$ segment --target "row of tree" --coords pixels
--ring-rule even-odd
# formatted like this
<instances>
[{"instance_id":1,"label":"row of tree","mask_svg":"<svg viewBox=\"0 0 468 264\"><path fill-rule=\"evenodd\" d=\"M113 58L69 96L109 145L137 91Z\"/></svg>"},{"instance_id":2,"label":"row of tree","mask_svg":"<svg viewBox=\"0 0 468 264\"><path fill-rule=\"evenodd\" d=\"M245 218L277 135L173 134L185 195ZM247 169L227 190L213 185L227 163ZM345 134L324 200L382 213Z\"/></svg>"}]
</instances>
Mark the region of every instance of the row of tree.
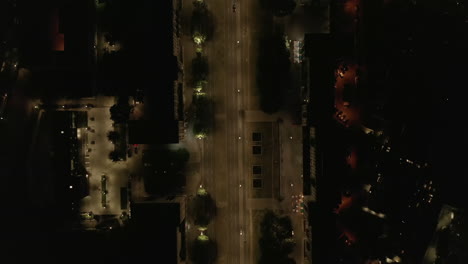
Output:
<instances>
[{"instance_id":1,"label":"row of tree","mask_svg":"<svg viewBox=\"0 0 468 264\"><path fill-rule=\"evenodd\" d=\"M192 84L194 88L194 94L192 103L194 116L193 131L195 136L200 139L205 137L210 131L212 127L213 115L213 103L211 99L206 96L205 89L208 81L209 67L207 57L202 55L202 44L207 40L212 38L214 30L214 20L212 14L208 9L207 4L201 0L197 0L193 2L195 7L192 15L191 26L191 31L192 37L197 47L197 52L196 56L192 61L191 69L192 79Z\"/></svg>"},{"instance_id":2,"label":"row of tree","mask_svg":"<svg viewBox=\"0 0 468 264\"><path fill-rule=\"evenodd\" d=\"M109 159L115 162L125 160L127 155L126 151L127 145L125 136L126 132L126 127L125 125L129 118L132 108L132 107L128 102L128 97L124 96L120 96L117 101L117 103L110 107L111 120L114 121L114 127L116 130L108 132L107 136L110 141L114 144L114 150L109 153Z\"/></svg>"},{"instance_id":3,"label":"row of tree","mask_svg":"<svg viewBox=\"0 0 468 264\"><path fill-rule=\"evenodd\" d=\"M194 115L193 132L196 137L200 139L206 137L212 127L213 113L212 100L206 96L204 91L208 81L209 70L207 57L202 55L202 45L208 40L212 38L214 31L214 20L211 12L208 10L207 5L203 0L194 0L194 8L191 21L191 33L193 40L196 45L196 56L192 61L191 69L192 81L194 92L192 103L192 107ZM193 222L201 233L193 242L190 248L190 258L194 264L211 264L215 262L217 255L217 244L204 233L207 229L208 224L216 216L216 204L209 193L205 189L200 186L195 197L189 202L189 212Z\"/></svg>"},{"instance_id":4,"label":"row of tree","mask_svg":"<svg viewBox=\"0 0 468 264\"><path fill-rule=\"evenodd\" d=\"M211 99L204 96L199 96L195 95L192 102L194 109L194 116L193 131L195 135L199 138L204 138L210 131L213 125L213 103Z\"/></svg>"},{"instance_id":5,"label":"row of tree","mask_svg":"<svg viewBox=\"0 0 468 264\"><path fill-rule=\"evenodd\" d=\"M202 236L198 236L193 243L191 249L191 253L190 255L192 260L194 264L210 264L215 263L217 256L217 246L216 242L212 240L207 237Z\"/></svg>"},{"instance_id":6,"label":"row of tree","mask_svg":"<svg viewBox=\"0 0 468 264\"><path fill-rule=\"evenodd\" d=\"M189 202L188 209L191 219L201 233L193 242L190 251L190 257L194 264L210 264L215 262L217 255L217 246L216 242L212 240L204 233L207 229L207 226L216 215L217 210L216 203L208 192L202 187L200 187L197 192L196 196Z\"/></svg>"},{"instance_id":7,"label":"row of tree","mask_svg":"<svg viewBox=\"0 0 468 264\"><path fill-rule=\"evenodd\" d=\"M191 23L191 34L194 41L197 45L201 45L207 40L212 39L214 31L214 19L212 13L208 10L207 5L203 0L195 0L193 4L195 8L194 9L192 14Z\"/></svg>"}]
</instances>

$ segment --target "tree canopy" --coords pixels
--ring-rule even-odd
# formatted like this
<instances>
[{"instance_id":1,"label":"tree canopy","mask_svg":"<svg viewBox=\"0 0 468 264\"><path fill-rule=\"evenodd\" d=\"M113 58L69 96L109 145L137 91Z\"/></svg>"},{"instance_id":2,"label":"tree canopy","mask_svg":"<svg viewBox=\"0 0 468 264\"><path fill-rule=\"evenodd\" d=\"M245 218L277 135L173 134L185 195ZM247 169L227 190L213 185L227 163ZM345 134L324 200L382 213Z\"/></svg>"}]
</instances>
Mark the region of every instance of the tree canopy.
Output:
<instances>
[{"instance_id":1,"label":"tree canopy","mask_svg":"<svg viewBox=\"0 0 468 264\"><path fill-rule=\"evenodd\" d=\"M194 96L193 100L192 102L195 108L195 118L194 122L193 131L195 135L201 135L199 134L205 135L209 133L211 129L213 120L213 116L212 101L205 96Z\"/></svg>"},{"instance_id":2,"label":"tree canopy","mask_svg":"<svg viewBox=\"0 0 468 264\"><path fill-rule=\"evenodd\" d=\"M212 13L208 10L206 4L196 4L192 14L191 23L191 34L196 42L195 37L198 36L204 40L200 43L196 44L200 44L206 40L210 40L213 36L214 30L214 21Z\"/></svg>"},{"instance_id":3,"label":"tree canopy","mask_svg":"<svg viewBox=\"0 0 468 264\"><path fill-rule=\"evenodd\" d=\"M295 243L292 237L292 224L291 219L287 216L280 217L273 212L268 210L265 214L261 224L261 236L259 241L261 253L261 255L259 263L282 264L295 263L293 259L289 258L288 255L294 250Z\"/></svg>"},{"instance_id":4,"label":"tree canopy","mask_svg":"<svg viewBox=\"0 0 468 264\"><path fill-rule=\"evenodd\" d=\"M107 135L108 139L113 143L114 143L120 138L120 134L116 131L109 131Z\"/></svg>"},{"instance_id":5,"label":"tree canopy","mask_svg":"<svg viewBox=\"0 0 468 264\"><path fill-rule=\"evenodd\" d=\"M192 61L192 74L194 83L196 83L202 81L206 81L209 72L209 68L208 64L207 57L203 56L202 57L200 53L197 53L197 55Z\"/></svg>"},{"instance_id":6,"label":"tree canopy","mask_svg":"<svg viewBox=\"0 0 468 264\"><path fill-rule=\"evenodd\" d=\"M196 195L194 199L192 199L189 205L189 209L194 221L195 225L202 226L207 226L211 220L215 217L217 209L216 204L210 194L204 195Z\"/></svg>"},{"instance_id":7,"label":"tree canopy","mask_svg":"<svg viewBox=\"0 0 468 264\"><path fill-rule=\"evenodd\" d=\"M114 150L110 152L109 155L109 159L110 159L114 162L116 162L120 160L120 156L121 156L119 152L115 150Z\"/></svg>"},{"instance_id":8,"label":"tree canopy","mask_svg":"<svg viewBox=\"0 0 468 264\"><path fill-rule=\"evenodd\" d=\"M119 102L110 107L110 110L111 118L114 122L118 124L120 123L124 123L128 121L131 109L131 106L127 103L129 102L124 102L123 100L119 100Z\"/></svg>"},{"instance_id":9,"label":"tree canopy","mask_svg":"<svg viewBox=\"0 0 468 264\"><path fill-rule=\"evenodd\" d=\"M210 240L204 240L196 239L192 244L190 257L194 264L210 264L214 263L217 257L217 246L215 242Z\"/></svg>"}]
</instances>

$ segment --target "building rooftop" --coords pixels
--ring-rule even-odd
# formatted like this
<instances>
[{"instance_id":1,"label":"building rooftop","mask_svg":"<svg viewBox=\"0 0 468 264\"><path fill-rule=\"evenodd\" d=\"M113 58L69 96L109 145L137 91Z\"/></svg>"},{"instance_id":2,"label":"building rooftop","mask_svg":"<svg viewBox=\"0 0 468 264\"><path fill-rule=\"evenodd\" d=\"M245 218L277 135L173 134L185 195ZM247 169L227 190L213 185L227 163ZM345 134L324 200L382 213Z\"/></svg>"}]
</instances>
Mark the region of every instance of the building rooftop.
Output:
<instances>
[{"instance_id":1,"label":"building rooftop","mask_svg":"<svg viewBox=\"0 0 468 264\"><path fill-rule=\"evenodd\" d=\"M132 120L128 122L128 144L171 144L179 142L178 129L178 121L172 120Z\"/></svg>"},{"instance_id":2,"label":"building rooftop","mask_svg":"<svg viewBox=\"0 0 468 264\"><path fill-rule=\"evenodd\" d=\"M134 203L132 206L132 216L131 223L134 228L134 238L138 245L134 247L138 254L134 254L134 262L143 261L147 262L150 258L159 263L172 264L176 264L178 259L177 244L177 234L180 222L180 205L177 203Z\"/></svg>"}]
</instances>

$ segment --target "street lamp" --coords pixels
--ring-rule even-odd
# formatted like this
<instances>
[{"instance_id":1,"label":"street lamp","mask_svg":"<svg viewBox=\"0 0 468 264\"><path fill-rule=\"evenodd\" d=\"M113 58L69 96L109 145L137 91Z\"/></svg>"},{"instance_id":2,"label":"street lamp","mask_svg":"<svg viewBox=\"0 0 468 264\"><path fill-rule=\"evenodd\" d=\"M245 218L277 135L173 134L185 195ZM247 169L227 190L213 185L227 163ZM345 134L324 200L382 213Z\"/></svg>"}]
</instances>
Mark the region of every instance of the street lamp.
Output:
<instances>
[{"instance_id":1,"label":"street lamp","mask_svg":"<svg viewBox=\"0 0 468 264\"><path fill-rule=\"evenodd\" d=\"M195 44L200 45L205 41L206 37L200 33L199 32L195 32L193 37L193 41L194 39Z\"/></svg>"},{"instance_id":2,"label":"street lamp","mask_svg":"<svg viewBox=\"0 0 468 264\"><path fill-rule=\"evenodd\" d=\"M197 139L202 139L206 138L206 134L202 133L198 134L195 136Z\"/></svg>"},{"instance_id":3,"label":"street lamp","mask_svg":"<svg viewBox=\"0 0 468 264\"><path fill-rule=\"evenodd\" d=\"M204 241L208 241L209 240L208 236L206 236L202 231L201 233L198 237L198 240Z\"/></svg>"},{"instance_id":4,"label":"street lamp","mask_svg":"<svg viewBox=\"0 0 468 264\"><path fill-rule=\"evenodd\" d=\"M203 188L201 184L199 188L197 191L197 195L202 196L204 196L208 194L208 191L207 193L206 189Z\"/></svg>"}]
</instances>

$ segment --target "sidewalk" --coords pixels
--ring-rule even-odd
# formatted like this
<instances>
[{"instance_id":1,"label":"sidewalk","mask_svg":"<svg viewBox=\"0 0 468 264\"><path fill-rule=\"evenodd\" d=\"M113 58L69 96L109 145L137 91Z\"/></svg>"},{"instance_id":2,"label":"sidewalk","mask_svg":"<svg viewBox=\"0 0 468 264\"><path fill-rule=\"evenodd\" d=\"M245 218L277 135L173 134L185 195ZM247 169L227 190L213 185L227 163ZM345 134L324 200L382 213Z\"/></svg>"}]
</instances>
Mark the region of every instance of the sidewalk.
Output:
<instances>
[{"instance_id":1,"label":"sidewalk","mask_svg":"<svg viewBox=\"0 0 468 264\"><path fill-rule=\"evenodd\" d=\"M303 259L304 239L306 236L304 232L303 217L301 214L293 211L297 196L303 194L303 185L301 176L303 172L303 157L302 152L303 148L302 135L302 126L293 125L291 120L284 120L280 125L280 157L281 161L280 172L280 192L283 199L280 204L280 208L284 211L284 213L290 216L293 224L293 228L295 235L296 246L292 255L298 264L303 263Z\"/></svg>"}]
</instances>

